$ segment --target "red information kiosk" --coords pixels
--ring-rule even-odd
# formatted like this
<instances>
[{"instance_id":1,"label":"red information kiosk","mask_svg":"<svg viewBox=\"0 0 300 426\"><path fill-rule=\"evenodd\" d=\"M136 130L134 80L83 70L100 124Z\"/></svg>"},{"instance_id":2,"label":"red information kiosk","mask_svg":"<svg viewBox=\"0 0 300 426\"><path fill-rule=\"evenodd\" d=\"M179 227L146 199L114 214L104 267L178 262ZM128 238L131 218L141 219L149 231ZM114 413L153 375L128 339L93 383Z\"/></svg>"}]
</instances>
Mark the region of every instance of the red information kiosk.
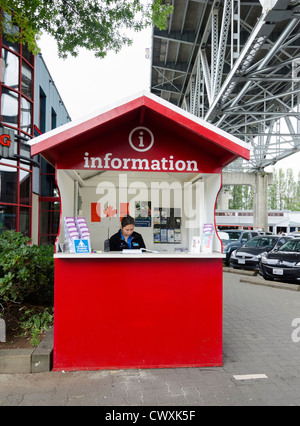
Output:
<instances>
[{"instance_id":1,"label":"red information kiosk","mask_svg":"<svg viewBox=\"0 0 300 426\"><path fill-rule=\"evenodd\" d=\"M216 199L221 186L222 168L238 157L249 159L248 145L200 119L149 93L141 93L80 122L72 122L38 137L31 142L32 155L41 154L55 166L61 201L61 214L60 229L56 244L55 273L54 370L93 370L97 369L222 366L222 246L215 230L214 216ZM104 252L105 240L120 229L120 219L128 213L135 218L135 230L142 234L148 251Z\"/></svg>"}]
</instances>

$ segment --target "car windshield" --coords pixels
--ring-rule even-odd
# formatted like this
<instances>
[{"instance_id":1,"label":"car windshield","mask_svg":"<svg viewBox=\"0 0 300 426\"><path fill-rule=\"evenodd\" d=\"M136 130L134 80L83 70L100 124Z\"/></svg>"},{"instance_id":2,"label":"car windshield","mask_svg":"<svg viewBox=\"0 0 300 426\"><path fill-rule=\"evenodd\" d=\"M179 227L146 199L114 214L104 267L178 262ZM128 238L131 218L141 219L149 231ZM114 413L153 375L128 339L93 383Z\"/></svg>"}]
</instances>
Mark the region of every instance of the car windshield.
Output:
<instances>
[{"instance_id":1,"label":"car windshield","mask_svg":"<svg viewBox=\"0 0 300 426\"><path fill-rule=\"evenodd\" d=\"M277 239L269 237L265 236L267 237L259 238L261 237L256 237L248 241L245 245L247 247L259 247L257 248L271 246L272 248L275 244Z\"/></svg>"},{"instance_id":2,"label":"car windshield","mask_svg":"<svg viewBox=\"0 0 300 426\"><path fill-rule=\"evenodd\" d=\"M221 231L227 234L230 240L239 240L241 233L242 232L235 232L225 231Z\"/></svg>"},{"instance_id":3,"label":"car windshield","mask_svg":"<svg viewBox=\"0 0 300 426\"><path fill-rule=\"evenodd\" d=\"M280 247L279 251L285 251L300 252L300 239L294 239L296 240L292 240L288 241Z\"/></svg>"}]
</instances>

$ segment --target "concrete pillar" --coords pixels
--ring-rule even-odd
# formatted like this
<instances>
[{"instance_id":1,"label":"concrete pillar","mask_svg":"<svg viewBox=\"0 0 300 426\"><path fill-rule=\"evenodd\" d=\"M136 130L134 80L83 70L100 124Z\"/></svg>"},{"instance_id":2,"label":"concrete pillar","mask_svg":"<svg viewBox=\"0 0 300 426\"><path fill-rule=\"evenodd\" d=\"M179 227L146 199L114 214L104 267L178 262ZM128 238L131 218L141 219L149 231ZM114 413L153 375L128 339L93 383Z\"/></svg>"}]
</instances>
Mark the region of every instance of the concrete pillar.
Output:
<instances>
[{"instance_id":1,"label":"concrete pillar","mask_svg":"<svg viewBox=\"0 0 300 426\"><path fill-rule=\"evenodd\" d=\"M225 172L222 176L223 185L248 185L252 186L254 190L253 227L257 229L258 228L264 231L268 231L268 185L272 185L272 174L263 172L258 173L233 173Z\"/></svg>"},{"instance_id":2,"label":"concrete pillar","mask_svg":"<svg viewBox=\"0 0 300 426\"><path fill-rule=\"evenodd\" d=\"M228 210L229 208L229 202L232 198L230 192L226 191L226 192L222 189L219 194L217 202L217 208L220 210Z\"/></svg>"},{"instance_id":3,"label":"concrete pillar","mask_svg":"<svg viewBox=\"0 0 300 426\"><path fill-rule=\"evenodd\" d=\"M268 231L268 191L269 179L268 174L261 173L259 174L255 174L256 181L254 189L253 217L253 225L255 228L259 228L264 231Z\"/></svg>"}]
</instances>

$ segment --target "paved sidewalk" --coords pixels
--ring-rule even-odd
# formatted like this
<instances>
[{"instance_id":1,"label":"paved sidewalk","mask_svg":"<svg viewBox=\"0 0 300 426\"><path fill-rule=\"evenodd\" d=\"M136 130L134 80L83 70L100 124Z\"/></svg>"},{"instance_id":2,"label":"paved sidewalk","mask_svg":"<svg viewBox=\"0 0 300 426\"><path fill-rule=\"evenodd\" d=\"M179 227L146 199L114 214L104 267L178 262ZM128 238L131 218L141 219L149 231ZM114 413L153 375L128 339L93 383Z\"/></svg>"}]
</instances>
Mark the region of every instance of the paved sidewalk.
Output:
<instances>
[{"instance_id":1,"label":"paved sidewalk","mask_svg":"<svg viewBox=\"0 0 300 426\"><path fill-rule=\"evenodd\" d=\"M213 406L300 405L300 340L300 321L294 320L300 317L300 292L255 285L239 281L243 276L224 272L224 312L223 343L224 367L103 371L87 372L56 372L29 374L0 375L0 406L13 406L46 405L50 406L93 405L116 407L121 406L174 406Z\"/></svg>"}]
</instances>

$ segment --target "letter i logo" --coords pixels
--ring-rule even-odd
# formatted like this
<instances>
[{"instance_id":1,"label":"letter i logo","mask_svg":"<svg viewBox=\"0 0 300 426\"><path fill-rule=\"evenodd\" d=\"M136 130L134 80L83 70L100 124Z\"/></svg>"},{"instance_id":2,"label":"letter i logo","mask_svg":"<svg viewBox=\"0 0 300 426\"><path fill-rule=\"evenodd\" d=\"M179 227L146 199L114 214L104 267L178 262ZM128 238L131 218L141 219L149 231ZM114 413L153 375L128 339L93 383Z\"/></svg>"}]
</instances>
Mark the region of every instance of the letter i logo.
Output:
<instances>
[{"instance_id":1,"label":"letter i logo","mask_svg":"<svg viewBox=\"0 0 300 426\"><path fill-rule=\"evenodd\" d=\"M140 131L139 134L140 135L139 138L140 141L139 148L144 148L143 137L143 133L144 135L143 131Z\"/></svg>"},{"instance_id":2,"label":"letter i logo","mask_svg":"<svg viewBox=\"0 0 300 426\"><path fill-rule=\"evenodd\" d=\"M129 136L129 143L131 147L135 150L140 152L144 152L150 150L152 147L154 143L154 136L153 134L148 128L140 126L141 127L137 127L132 130Z\"/></svg>"}]
</instances>

